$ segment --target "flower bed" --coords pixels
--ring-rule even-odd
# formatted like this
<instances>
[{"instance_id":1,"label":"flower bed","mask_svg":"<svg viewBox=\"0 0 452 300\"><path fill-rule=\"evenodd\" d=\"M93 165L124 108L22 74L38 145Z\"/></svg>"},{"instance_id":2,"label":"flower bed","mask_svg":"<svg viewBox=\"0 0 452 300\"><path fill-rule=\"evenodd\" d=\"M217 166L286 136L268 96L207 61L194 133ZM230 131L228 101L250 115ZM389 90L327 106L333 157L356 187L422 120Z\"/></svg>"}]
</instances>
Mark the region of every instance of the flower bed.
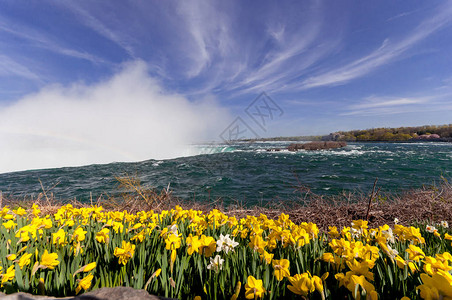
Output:
<instances>
[{"instance_id":1,"label":"flower bed","mask_svg":"<svg viewBox=\"0 0 452 300\"><path fill-rule=\"evenodd\" d=\"M158 213L141 211L135 214L124 211L105 211L99 206L75 208L70 205L62 206L55 214L42 216L38 205L28 209L4 207L0 212L0 264L1 292L11 293L19 291L57 296L73 295L103 287L128 286L146 290L152 294L183 299L225 299L254 298L273 299L289 298L332 299L340 298L371 299L403 299L452 297L451 248L447 222L407 227L400 225L369 228L367 221L356 220L347 228L330 227L328 233L320 233L316 224L308 223L294 224L286 213L273 220L262 214L238 219L226 215L215 209L207 213L194 210L184 210L179 207Z\"/></svg>"}]
</instances>

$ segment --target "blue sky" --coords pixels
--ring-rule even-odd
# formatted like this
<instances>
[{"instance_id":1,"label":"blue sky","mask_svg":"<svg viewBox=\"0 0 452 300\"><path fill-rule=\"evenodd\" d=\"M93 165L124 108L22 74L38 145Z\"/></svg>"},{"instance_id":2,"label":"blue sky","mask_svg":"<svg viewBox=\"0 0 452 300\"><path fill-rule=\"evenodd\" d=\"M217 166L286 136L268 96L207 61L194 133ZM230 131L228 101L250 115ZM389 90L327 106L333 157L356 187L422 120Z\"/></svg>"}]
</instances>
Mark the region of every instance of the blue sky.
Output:
<instances>
[{"instance_id":1,"label":"blue sky","mask_svg":"<svg viewBox=\"0 0 452 300\"><path fill-rule=\"evenodd\" d=\"M49 126L30 121L26 126L20 111L31 111L29 118L48 118L48 112L59 106L63 111L69 101L79 102L73 114L67 111L68 132L60 131L53 135L74 135L83 140L84 130L76 131L82 119L76 114L94 108L102 101L95 96L109 85L124 87L117 95L124 94L117 111L106 103L109 116L118 113L128 109L128 103L140 111L158 111L158 115L168 114L180 100L193 115L186 120L182 111L179 120L198 124L196 133L209 126L209 134L197 136L202 139L212 139L237 116L250 123L244 110L261 92L265 92L285 113L273 119L264 130L256 129L258 136L323 134L337 130L452 123L452 1L392 1L97 1L0 1L0 116L7 120L10 127L21 127L19 134L3 129L10 138L36 139L27 126L42 126L41 132L49 131ZM143 102L133 100L133 94L137 87L121 80L129 80L151 86L143 95ZM165 117L152 128L167 126ZM204 121L205 115L210 115L216 125ZM146 92L153 95L146 104ZM64 127L65 121L60 119L59 127ZM197 105L203 106L206 111L197 109Z\"/></svg>"}]
</instances>

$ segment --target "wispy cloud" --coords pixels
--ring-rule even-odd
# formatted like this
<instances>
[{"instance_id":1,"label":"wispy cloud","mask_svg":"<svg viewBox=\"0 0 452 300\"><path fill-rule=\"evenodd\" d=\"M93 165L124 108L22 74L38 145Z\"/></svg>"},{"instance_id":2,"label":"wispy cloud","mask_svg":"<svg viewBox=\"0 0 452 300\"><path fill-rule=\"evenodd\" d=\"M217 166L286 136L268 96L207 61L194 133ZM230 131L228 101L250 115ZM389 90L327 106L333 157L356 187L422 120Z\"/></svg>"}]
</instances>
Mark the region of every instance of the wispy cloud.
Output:
<instances>
[{"instance_id":1,"label":"wispy cloud","mask_svg":"<svg viewBox=\"0 0 452 300\"><path fill-rule=\"evenodd\" d=\"M452 95L452 93L446 93L444 94L440 94L425 96L397 97L388 97L370 96L357 103L346 106L343 110L345 110L339 115L346 116L357 115L362 116L409 113L432 111L439 111L450 110L449 99Z\"/></svg>"},{"instance_id":2,"label":"wispy cloud","mask_svg":"<svg viewBox=\"0 0 452 300\"><path fill-rule=\"evenodd\" d=\"M451 22L452 6L450 2L438 7L436 11L404 36L389 36L373 51L358 58L343 57L353 61L336 68L321 68L323 59L330 59L332 53L337 51L343 39L337 27L334 35L329 35L324 29L325 16L321 1L317 2L307 18L292 20L288 17L284 19L275 19L276 12L271 19L262 14L260 23L253 24L257 27L263 27L259 35L260 40L241 40L242 35L240 21L231 17L237 8L233 5L227 6L229 10L222 14L224 7L220 8L214 4L201 5L199 1L185 1L178 6L178 12L182 17L182 30L186 30L188 38L181 46L189 58L190 67L186 72L187 79L203 78L203 85L192 89L193 93L216 92L229 92L236 96L265 90L269 92L295 92L319 87L345 84L355 79L365 76L383 66L402 58L416 45ZM408 16L415 11L405 12L404 16ZM338 28L342 24L335 24Z\"/></svg>"},{"instance_id":3,"label":"wispy cloud","mask_svg":"<svg viewBox=\"0 0 452 300\"><path fill-rule=\"evenodd\" d=\"M78 2L70 1L60 1L58 2L52 2L55 4L64 7L73 13L80 22L84 25L96 32L103 37L113 42L120 47L126 51L131 58L136 58L132 47L128 41L126 37L122 36L117 30L112 30L100 20L92 14L80 6Z\"/></svg>"},{"instance_id":4,"label":"wispy cloud","mask_svg":"<svg viewBox=\"0 0 452 300\"><path fill-rule=\"evenodd\" d=\"M234 18L240 11L240 6L228 3L226 7L219 7L213 3L207 3L196 1L186 1L180 3L177 11L182 17L182 24L179 28L187 33L188 37L181 46L191 65L186 74L187 78L204 78L204 85L194 91L198 93L209 91L231 92L236 96L242 94L259 92L263 90L270 91L284 91L286 85L308 72L307 70L333 51L340 41L340 33L332 37L322 31L324 20L322 4L320 1L310 7L302 8L308 12L305 17L301 18L285 11L284 19L277 17L280 12L276 6L276 12L258 13L259 18L253 15ZM248 18L252 20L257 32L252 35L246 35L243 31L247 24Z\"/></svg>"},{"instance_id":5,"label":"wispy cloud","mask_svg":"<svg viewBox=\"0 0 452 300\"><path fill-rule=\"evenodd\" d=\"M213 2L203 3L196 1L183 1L179 3L178 12L183 18L187 30L191 38L189 42L192 46L187 49L187 53L193 62L192 67L188 70L187 75L190 78L198 75L208 66L211 61L211 49L216 49L210 44L219 37L215 36L215 33L222 34L225 39L224 32L221 31L217 32L220 24L223 20L215 19L219 16L217 12L213 7ZM224 46L228 39L222 42ZM209 23L209 27L205 25Z\"/></svg>"},{"instance_id":6,"label":"wispy cloud","mask_svg":"<svg viewBox=\"0 0 452 300\"><path fill-rule=\"evenodd\" d=\"M386 20L387 22L394 21L394 20L408 16L418 11L418 9L414 10L413 10L400 13L391 17Z\"/></svg>"},{"instance_id":7,"label":"wispy cloud","mask_svg":"<svg viewBox=\"0 0 452 300\"><path fill-rule=\"evenodd\" d=\"M18 62L7 56L0 54L0 76L16 76L28 79L35 81L40 81L40 77L26 66Z\"/></svg>"},{"instance_id":8,"label":"wispy cloud","mask_svg":"<svg viewBox=\"0 0 452 300\"><path fill-rule=\"evenodd\" d=\"M399 58L408 50L418 43L423 40L436 31L451 23L452 19L452 2L448 1L446 4L438 8L437 12L422 22L404 38L399 38L399 41L385 40L380 47L371 53L352 62L344 66L313 76L302 81L299 87L301 89L308 89L323 86L327 86L344 84L356 78L364 76L382 66L394 61Z\"/></svg>"},{"instance_id":9,"label":"wispy cloud","mask_svg":"<svg viewBox=\"0 0 452 300\"><path fill-rule=\"evenodd\" d=\"M366 98L364 102L357 104L348 106L353 109L365 109L369 108L388 107L413 104L423 103L427 102L430 98L392 98L378 97L372 96Z\"/></svg>"},{"instance_id":10,"label":"wispy cloud","mask_svg":"<svg viewBox=\"0 0 452 300\"><path fill-rule=\"evenodd\" d=\"M14 28L11 26L12 22L8 22L0 15L0 32L5 32L25 40L29 43L30 46L33 46L48 50L55 53L64 55L75 58L89 61L93 63L98 64L106 63L106 61L102 58L84 51L80 51L63 46L53 38L52 39L49 35L35 29L16 23L14 24Z\"/></svg>"}]
</instances>

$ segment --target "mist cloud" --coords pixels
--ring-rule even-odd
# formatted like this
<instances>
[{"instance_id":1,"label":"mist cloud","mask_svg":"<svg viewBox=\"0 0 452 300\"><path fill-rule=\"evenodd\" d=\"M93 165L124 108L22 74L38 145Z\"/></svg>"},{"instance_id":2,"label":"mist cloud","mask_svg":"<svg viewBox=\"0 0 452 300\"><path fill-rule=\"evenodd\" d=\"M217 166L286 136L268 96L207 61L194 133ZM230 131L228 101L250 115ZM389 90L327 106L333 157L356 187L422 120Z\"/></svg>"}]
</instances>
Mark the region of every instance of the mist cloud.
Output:
<instances>
[{"instance_id":1,"label":"mist cloud","mask_svg":"<svg viewBox=\"0 0 452 300\"><path fill-rule=\"evenodd\" d=\"M94 85L76 84L68 87L58 86L48 86L35 94L29 95L9 106L0 109L0 172L6 172L30 169L85 165L95 163L107 163L115 161L139 161L149 159L162 159L183 156L191 143L215 139L229 121L228 112L212 99L205 99L193 102L180 95L169 93L162 89L156 80L149 76L145 62L138 61L125 65L115 76Z\"/></svg>"}]
</instances>

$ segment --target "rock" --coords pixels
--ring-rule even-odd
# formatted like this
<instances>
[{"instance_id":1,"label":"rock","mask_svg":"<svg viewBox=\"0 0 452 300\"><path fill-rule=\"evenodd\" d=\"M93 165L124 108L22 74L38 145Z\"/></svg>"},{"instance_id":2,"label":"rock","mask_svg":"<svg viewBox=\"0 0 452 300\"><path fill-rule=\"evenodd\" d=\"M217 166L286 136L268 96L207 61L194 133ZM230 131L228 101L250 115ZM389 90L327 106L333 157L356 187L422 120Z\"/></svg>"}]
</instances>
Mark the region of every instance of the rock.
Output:
<instances>
[{"instance_id":1,"label":"rock","mask_svg":"<svg viewBox=\"0 0 452 300\"><path fill-rule=\"evenodd\" d=\"M321 142L312 142L300 144L293 143L295 144L289 144L288 149L289 151L308 150L317 150L330 149L339 148L347 146L347 143L342 141L341 142L327 141L323 141Z\"/></svg>"},{"instance_id":2,"label":"rock","mask_svg":"<svg viewBox=\"0 0 452 300\"><path fill-rule=\"evenodd\" d=\"M18 293L7 295L0 293L0 298L3 300L58 300L62 299L69 300L142 300L160 300L173 299L155 296L150 294L144 290L135 289L130 287L115 287L113 288L103 288L92 291L78 296L72 297L65 297L59 298L53 297L32 295L27 293Z\"/></svg>"},{"instance_id":3,"label":"rock","mask_svg":"<svg viewBox=\"0 0 452 300\"><path fill-rule=\"evenodd\" d=\"M131 300L154 300L165 299L156 296L150 295L147 291L143 290L134 289L130 287L116 287L112 288L104 288L92 291L79 296L73 300L120 300L124 299Z\"/></svg>"},{"instance_id":4,"label":"rock","mask_svg":"<svg viewBox=\"0 0 452 300\"><path fill-rule=\"evenodd\" d=\"M18 292L20 293L16 293L7 295L3 293L0 293L0 298L3 300L45 300L64 299L72 300L75 298L73 297L66 297L58 298L45 296L41 296L29 294L28 293Z\"/></svg>"}]
</instances>

